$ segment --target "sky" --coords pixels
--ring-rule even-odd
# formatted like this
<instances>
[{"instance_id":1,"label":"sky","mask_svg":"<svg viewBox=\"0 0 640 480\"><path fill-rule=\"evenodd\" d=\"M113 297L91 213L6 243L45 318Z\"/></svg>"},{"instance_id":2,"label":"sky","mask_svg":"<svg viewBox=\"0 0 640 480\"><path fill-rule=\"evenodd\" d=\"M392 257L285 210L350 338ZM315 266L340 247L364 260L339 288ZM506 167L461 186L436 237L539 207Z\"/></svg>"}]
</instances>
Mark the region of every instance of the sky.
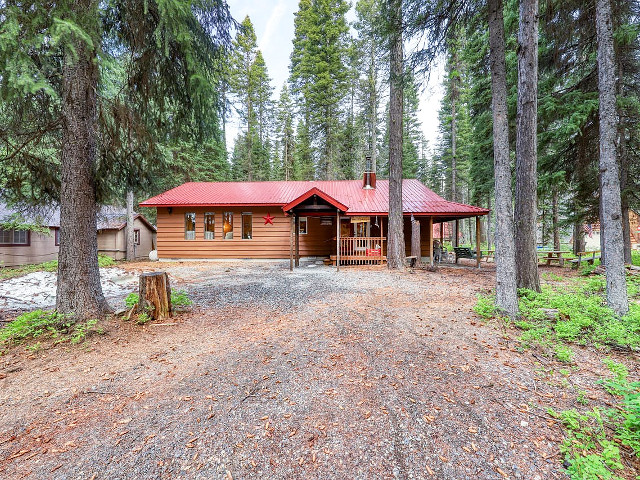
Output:
<instances>
[{"instance_id":1,"label":"sky","mask_svg":"<svg viewBox=\"0 0 640 480\"><path fill-rule=\"evenodd\" d=\"M274 100L278 98L283 85L288 80L290 55L293 47L292 41L294 37L294 15L298 8L298 0L227 0L232 15L239 23L248 15L253 23L259 47L263 54L274 89ZM443 94L442 84L443 70L441 66L437 65L432 69L429 81L423 88L420 97L420 109L419 118L422 124L422 128L431 149L437 144L438 132L438 112ZM238 131L238 120L234 117L227 125L227 145L230 152L233 147L233 143ZM350 21L356 19L353 6L346 18Z\"/></svg>"}]
</instances>

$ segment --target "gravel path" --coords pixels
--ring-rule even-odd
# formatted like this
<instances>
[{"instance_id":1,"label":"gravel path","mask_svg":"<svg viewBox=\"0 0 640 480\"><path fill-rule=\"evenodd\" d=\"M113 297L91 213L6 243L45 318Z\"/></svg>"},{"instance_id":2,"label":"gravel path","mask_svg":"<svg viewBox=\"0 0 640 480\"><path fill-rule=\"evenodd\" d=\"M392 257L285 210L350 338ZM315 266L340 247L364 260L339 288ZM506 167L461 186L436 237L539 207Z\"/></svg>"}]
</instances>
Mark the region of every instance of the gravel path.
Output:
<instances>
[{"instance_id":1,"label":"gravel path","mask_svg":"<svg viewBox=\"0 0 640 480\"><path fill-rule=\"evenodd\" d=\"M496 327L481 324L471 310L477 294L491 287L493 271L469 269L442 269L438 272L392 273L385 270L345 269L338 274L331 267L302 268L291 274L281 263L232 264L160 264L171 275L174 287L185 288L197 303L193 310L176 318L176 325L138 325L113 319L105 325L107 332L83 347L51 346L34 354L17 347L0 358L0 471L2 478L103 479L312 479L443 479L564 478L556 442L562 438L559 428L544 413L544 408L563 393L553 382L537 381L538 360L530 353L517 353L507 335ZM139 270L159 266L150 264L133 266Z\"/></svg>"}]
</instances>

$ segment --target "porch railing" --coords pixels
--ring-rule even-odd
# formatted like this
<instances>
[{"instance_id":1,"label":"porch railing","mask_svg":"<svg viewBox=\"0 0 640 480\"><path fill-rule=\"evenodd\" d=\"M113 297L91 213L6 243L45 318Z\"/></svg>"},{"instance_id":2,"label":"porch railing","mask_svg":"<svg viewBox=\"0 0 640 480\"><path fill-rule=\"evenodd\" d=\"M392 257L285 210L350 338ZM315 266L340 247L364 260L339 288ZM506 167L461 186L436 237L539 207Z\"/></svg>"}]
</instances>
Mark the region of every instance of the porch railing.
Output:
<instances>
[{"instance_id":1,"label":"porch railing","mask_svg":"<svg viewBox=\"0 0 640 480\"><path fill-rule=\"evenodd\" d=\"M340 237L340 265L357 265L382 264L384 260L384 243L387 237Z\"/></svg>"}]
</instances>

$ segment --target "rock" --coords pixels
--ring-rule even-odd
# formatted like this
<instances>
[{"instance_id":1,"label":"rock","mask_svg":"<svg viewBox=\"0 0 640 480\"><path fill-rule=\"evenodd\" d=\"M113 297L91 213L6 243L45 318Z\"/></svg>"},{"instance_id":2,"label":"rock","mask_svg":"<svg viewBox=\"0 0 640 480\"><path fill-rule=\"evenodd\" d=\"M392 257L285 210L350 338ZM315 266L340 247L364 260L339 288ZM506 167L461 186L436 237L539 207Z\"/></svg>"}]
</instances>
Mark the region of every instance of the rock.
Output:
<instances>
[{"instance_id":1,"label":"rock","mask_svg":"<svg viewBox=\"0 0 640 480\"><path fill-rule=\"evenodd\" d=\"M158 259L158 257L157 250L153 250L149 252L149 260L152 261L157 261Z\"/></svg>"},{"instance_id":2,"label":"rock","mask_svg":"<svg viewBox=\"0 0 640 480\"><path fill-rule=\"evenodd\" d=\"M558 309L551 309L543 308L542 311L549 320L557 320L559 316L559 312Z\"/></svg>"}]
</instances>

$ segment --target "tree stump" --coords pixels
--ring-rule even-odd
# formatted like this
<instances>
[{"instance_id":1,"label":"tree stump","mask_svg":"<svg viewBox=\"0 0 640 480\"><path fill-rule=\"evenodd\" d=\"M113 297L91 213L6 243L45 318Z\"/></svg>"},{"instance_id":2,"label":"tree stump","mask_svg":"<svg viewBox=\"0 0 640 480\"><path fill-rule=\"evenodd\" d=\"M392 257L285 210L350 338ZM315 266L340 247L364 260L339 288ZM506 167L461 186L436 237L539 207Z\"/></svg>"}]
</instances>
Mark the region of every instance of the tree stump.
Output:
<instances>
[{"instance_id":1,"label":"tree stump","mask_svg":"<svg viewBox=\"0 0 640 480\"><path fill-rule=\"evenodd\" d=\"M168 319L171 315L171 291L168 276L166 272L150 272L146 273L142 273L139 278L139 303L138 312L145 313L151 318L157 320Z\"/></svg>"}]
</instances>

